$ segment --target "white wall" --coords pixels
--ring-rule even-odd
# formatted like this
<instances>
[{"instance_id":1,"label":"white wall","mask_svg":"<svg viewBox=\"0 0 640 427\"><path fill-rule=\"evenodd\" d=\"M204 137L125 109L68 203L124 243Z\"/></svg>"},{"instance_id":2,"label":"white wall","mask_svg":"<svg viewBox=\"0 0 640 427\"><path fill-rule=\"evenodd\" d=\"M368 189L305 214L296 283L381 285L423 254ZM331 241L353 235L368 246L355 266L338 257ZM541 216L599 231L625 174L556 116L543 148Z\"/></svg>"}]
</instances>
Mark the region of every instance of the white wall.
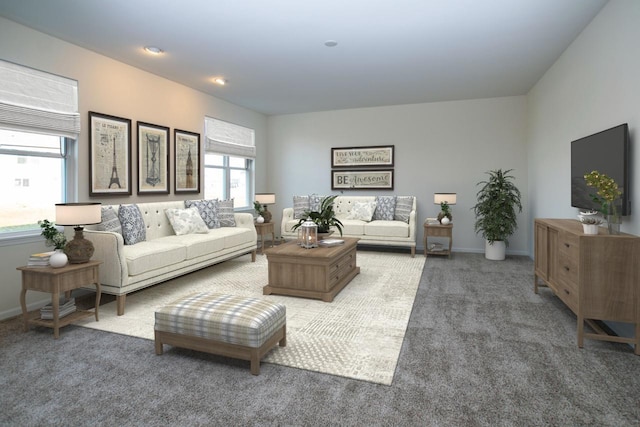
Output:
<instances>
[{"instance_id":1,"label":"white wall","mask_svg":"<svg viewBox=\"0 0 640 427\"><path fill-rule=\"evenodd\" d=\"M267 172L265 155L267 121L264 115L248 110L143 71L4 19L0 17L0 58L20 64L77 80L79 88L79 109L82 119L82 130L79 140L79 178L78 193L80 201L99 201L107 203L129 203L175 199L198 198L195 194L177 196L173 194L173 170L171 169L170 195L159 195L136 196L137 182L133 168L132 196L103 199L95 198L89 199L88 162L88 112L93 111L132 119L132 142L136 141L136 120L171 127L171 145L173 145L173 129L177 128L203 134L204 116L210 116L255 129L258 158L256 162L256 190L267 191L262 186L266 181ZM19 293L21 286L20 276L15 268L26 263L29 254L46 250L43 239L35 239L37 243L3 246L0 240L0 267L2 274L0 285L0 320L19 313ZM47 294L29 291L27 295L29 306L36 306L49 298ZM136 164L135 144L132 150L132 165Z\"/></svg>"},{"instance_id":2,"label":"white wall","mask_svg":"<svg viewBox=\"0 0 640 427\"><path fill-rule=\"evenodd\" d=\"M628 122L631 136L630 184L631 190L632 215L623 218L622 231L632 234L640 234L640 175L635 171L640 163L640 131L640 57L638 45L640 38L640 2L633 0L617 0L608 3L528 94L528 130L529 194L532 217L575 218L578 212L570 203L570 141ZM532 226L529 231L530 250L533 248Z\"/></svg>"},{"instance_id":3,"label":"white wall","mask_svg":"<svg viewBox=\"0 0 640 427\"><path fill-rule=\"evenodd\" d=\"M274 116L268 117L269 165L270 190L276 192L278 205L272 209L281 211L285 207L292 206L292 195L339 193L331 190L331 147L395 145L395 191L369 191L345 190L345 194L357 195L380 194L415 195L418 201L418 247L422 248L423 230L422 223L426 217L435 217L439 211L439 206L433 204L433 193L438 192L457 192L457 204L452 207L454 230L453 250L484 252L484 240L475 234L473 229L475 218L471 209L476 202L477 182L486 179L486 171L494 169L514 169L515 181L523 196L524 209L519 218L520 228L510 240L509 252L515 254L528 254L527 228L530 221L528 211L526 143L526 97L513 97L393 106Z\"/></svg>"}]
</instances>

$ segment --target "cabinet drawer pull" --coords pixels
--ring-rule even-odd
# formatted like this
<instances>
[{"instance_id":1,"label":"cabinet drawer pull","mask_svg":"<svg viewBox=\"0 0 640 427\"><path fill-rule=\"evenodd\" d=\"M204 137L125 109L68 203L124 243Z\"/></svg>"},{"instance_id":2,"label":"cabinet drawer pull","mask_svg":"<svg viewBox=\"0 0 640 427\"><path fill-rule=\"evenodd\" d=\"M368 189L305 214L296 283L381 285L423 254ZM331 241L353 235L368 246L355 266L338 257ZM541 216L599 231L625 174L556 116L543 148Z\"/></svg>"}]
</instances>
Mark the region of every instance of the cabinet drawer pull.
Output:
<instances>
[{"instance_id":1,"label":"cabinet drawer pull","mask_svg":"<svg viewBox=\"0 0 640 427\"><path fill-rule=\"evenodd\" d=\"M570 268L567 266L563 266L564 270L568 272L569 270L570 272Z\"/></svg>"},{"instance_id":2,"label":"cabinet drawer pull","mask_svg":"<svg viewBox=\"0 0 640 427\"><path fill-rule=\"evenodd\" d=\"M570 295L570 293L567 289L563 289L566 294L569 295Z\"/></svg>"},{"instance_id":3,"label":"cabinet drawer pull","mask_svg":"<svg viewBox=\"0 0 640 427\"><path fill-rule=\"evenodd\" d=\"M570 247L570 244L568 243L564 243L565 247L568 248Z\"/></svg>"}]
</instances>

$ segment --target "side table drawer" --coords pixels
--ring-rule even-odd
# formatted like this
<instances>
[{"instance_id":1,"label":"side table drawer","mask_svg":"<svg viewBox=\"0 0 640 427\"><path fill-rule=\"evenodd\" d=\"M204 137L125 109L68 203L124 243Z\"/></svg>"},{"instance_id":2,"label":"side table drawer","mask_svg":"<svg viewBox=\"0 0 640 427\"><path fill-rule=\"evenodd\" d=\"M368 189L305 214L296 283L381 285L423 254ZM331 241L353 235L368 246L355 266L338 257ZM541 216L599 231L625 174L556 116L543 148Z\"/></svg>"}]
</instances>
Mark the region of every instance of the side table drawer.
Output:
<instances>
[{"instance_id":1,"label":"side table drawer","mask_svg":"<svg viewBox=\"0 0 640 427\"><path fill-rule=\"evenodd\" d=\"M433 227L427 227L429 228L425 228L425 233L427 236L438 237L449 237L451 233L451 229L447 228Z\"/></svg>"}]
</instances>

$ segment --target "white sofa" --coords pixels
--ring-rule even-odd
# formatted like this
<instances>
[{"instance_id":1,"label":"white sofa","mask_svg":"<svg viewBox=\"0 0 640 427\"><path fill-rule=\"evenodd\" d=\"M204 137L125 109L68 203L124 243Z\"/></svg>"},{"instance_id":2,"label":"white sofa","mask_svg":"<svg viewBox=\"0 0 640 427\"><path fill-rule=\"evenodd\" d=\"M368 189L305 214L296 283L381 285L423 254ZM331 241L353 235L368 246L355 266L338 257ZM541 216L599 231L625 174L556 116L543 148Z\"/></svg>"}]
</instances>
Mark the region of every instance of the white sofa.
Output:
<instances>
[{"instance_id":1,"label":"white sofa","mask_svg":"<svg viewBox=\"0 0 640 427\"><path fill-rule=\"evenodd\" d=\"M337 196L334 202L334 209L336 216L343 224L343 237L356 237L360 239L358 244L383 246L406 247L410 249L412 258L415 256L416 240L416 198L412 197L413 201L411 210L408 216L408 222L397 220L376 220L366 221L349 218L353 206L359 202L376 202L376 196ZM300 221L294 218L294 207L283 208L283 213L281 225L281 236L286 239L297 239L297 230L293 230L293 226ZM340 237L337 229L332 237Z\"/></svg>"},{"instance_id":2,"label":"white sofa","mask_svg":"<svg viewBox=\"0 0 640 427\"><path fill-rule=\"evenodd\" d=\"M102 261L99 271L102 293L117 295L117 315L123 315L126 294L205 267L239 256L251 253L253 263L256 256L257 238L252 215L248 213L234 213L236 226L210 229L206 233L176 235L172 226L165 213L165 209L185 209L185 201L170 201L168 202L142 203L138 204L145 226L146 240L130 245L126 245L122 234L110 231L97 231L95 226L85 228L85 237L93 242L95 249L92 259ZM113 209L118 213L119 206L113 204Z\"/></svg>"}]
</instances>

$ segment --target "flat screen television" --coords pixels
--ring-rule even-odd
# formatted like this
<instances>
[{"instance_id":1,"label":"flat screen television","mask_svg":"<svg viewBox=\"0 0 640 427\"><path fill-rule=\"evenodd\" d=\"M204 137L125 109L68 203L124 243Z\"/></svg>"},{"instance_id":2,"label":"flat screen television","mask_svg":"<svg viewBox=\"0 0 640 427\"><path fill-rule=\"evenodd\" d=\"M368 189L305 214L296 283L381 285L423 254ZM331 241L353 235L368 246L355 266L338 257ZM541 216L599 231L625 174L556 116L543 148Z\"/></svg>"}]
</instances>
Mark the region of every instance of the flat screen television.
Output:
<instances>
[{"instance_id":1,"label":"flat screen television","mask_svg":"<svg viewBox=\"0 0 640 427\"><path fill-rule=\"evenodd\" d=\"M596 170L614 179L622 191L622 195L617 204L617 210L622 216L630 215L631 209L629 193L629 159L630 141L627 123L584 137L571 142L571 206L586 210L599 210L600 206L593 201L590 195L595 194L597 190L592 187L588 187L584 179L584 175Z\"/></svg>"}]
</instances>

